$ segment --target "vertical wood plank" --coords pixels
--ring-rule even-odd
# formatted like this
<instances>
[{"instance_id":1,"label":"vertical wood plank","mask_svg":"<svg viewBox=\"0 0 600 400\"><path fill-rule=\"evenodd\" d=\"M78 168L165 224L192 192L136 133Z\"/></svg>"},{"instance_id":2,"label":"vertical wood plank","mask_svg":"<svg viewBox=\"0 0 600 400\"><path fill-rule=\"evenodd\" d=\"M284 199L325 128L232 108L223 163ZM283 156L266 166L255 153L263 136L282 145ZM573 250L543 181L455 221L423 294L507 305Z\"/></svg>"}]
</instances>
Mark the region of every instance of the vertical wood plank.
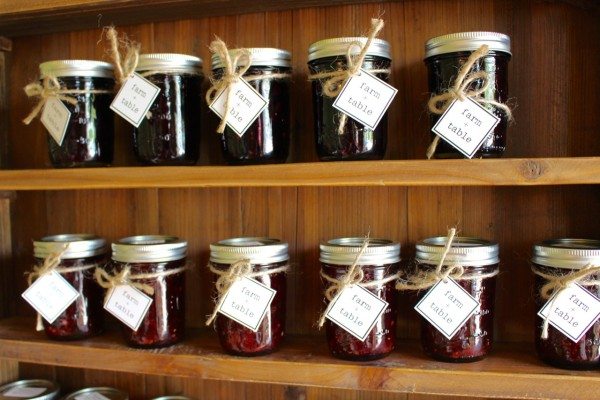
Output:
<instances>
[{"instance_id":1,"label":"vertical wood plank","mask_svg":"<svg viewBox=\"0 0 600 400\"><path fill-rule=\"evenodd\" d=\"M17 380L19 375L19 363L14 360L0 359L0 384L2 384Z\"/></svg>"}]
</instances>

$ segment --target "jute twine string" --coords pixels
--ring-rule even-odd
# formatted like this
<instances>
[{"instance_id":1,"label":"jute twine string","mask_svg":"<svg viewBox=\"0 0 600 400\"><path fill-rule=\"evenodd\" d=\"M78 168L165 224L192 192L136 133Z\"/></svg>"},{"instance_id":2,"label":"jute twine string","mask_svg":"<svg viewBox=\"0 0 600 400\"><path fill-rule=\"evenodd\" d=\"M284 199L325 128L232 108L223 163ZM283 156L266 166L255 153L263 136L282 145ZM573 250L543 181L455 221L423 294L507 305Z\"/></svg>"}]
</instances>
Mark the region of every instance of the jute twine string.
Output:
<instances>
[{"instance_id":1,"label":"jute twine string","mask_svg":"<svg viewBox=\"0 0 600 400\"><path fill-rule=\"evenodd\" d=\"M121 271L114 275L110 274L101 268L96 268L94 276L98 284L103 288L108 290L106 297L107 299L110 295L111 291L118 286L127 285L140 290L150 296L154 295L154 289L151 285L136 281L153 279L175 275L184 272L188 267L187 265L178 268L152 273L131 274L131 266L126 265Z\"/></svg>"},{"instance_id":2,"label":"jute twine string","mask_svg":"<svg viewBox=\"0 0 600 400\"><path fill-rule=\"evenodd\" d=\"M226 270L221 270L214 267L210 264L208 266L211 272L212 272L219 276L215 284L218 296L215 307L214 307L213 311L206 321L206 326L209 326L215 319L218 313L219 308L221 307L225 299L227 293L231 287L238 279L245 278L253 278L285 272L289 271L289 265L285 265L277 268L270 269L266 271L261 271L253 272L253 268L249 259L242 259L235 262Z\"/></svg>"},{"instance_id":3,"label":"jute twine string","mask_svg":"<svg viewBox=\"0 0 600 400\"><path fill-rule=\"evenodd\" d=\"M531 267L534 274L541 277L547 281L540 289L539 293L542 299L548 299L553 297L549 306L549 310L553 309L554 304L560 293L574 284L578 284L581 286L595 286L600 285L600 278L592 278L595 274L600 274L600 266L589 264L579 270L565 275L549 274L544 272L537 268ZM549 318L550 312L547 317L543 318L542 332L540 337L543 339L548 339Z\"/></svg>"},{"instance_id":4,"label":"jute twine string","mask_svg":"<svg viewBox=\"0 0 600 400\"><path fill-rule=\"evenodd\" d=\"M63 245L63 249L59 252L50 253L44 260L42 264L34 266L32 271L27 273L28 277L27 278L28 286L31 286L35 280L53 272L54 271L60 274L64 274L88 270L97 267L97 264L90 264L72 267L59 267L62 257L67 250L69 245L68 243ZM44 329L41 314L37 313L36 322L36 331L40 331ZM87 314L85 314L83 323L87 324ZM77 297L81 299L81 296Z\"/></svg>"},{"instance_id":5,"label":"jute twine string","mask_svg":"<svg viewBox=\"0 0 600 400\"><path fill-rule=\"evenodd\" d=\"M486 56L489 52L489 46L483 45L479 48L471 53L466 63L460 69L452 87L445 92L431 97L428 104L429 113L442 115L455 99L462 100L469 98L481 104L487 104L502 110L506 115L509 122L513 120L512 112L509 106L491 99L487 99L480 97L489 87L491 83L487 71L481 71L470 73L472 68L478 60ZM436 134L426 153L428 159L431 159L441 138ZM478 80L482 80L482 86L478 89L472 90L468 90L471 84Z\"/></svg>"},{"instance_id":6,"label":"jute twine string","mask_svg":"<svg viewBox=\"0 0 600 400\"><path fill-rule=\"evenodd\" d=\"M121 39L119 39L118 34L114 26L104 27L104 31L109 42L110 48L108 49L108 53L112 60L114 65L115 75L118 84L122 85L127 79L133 75L138 64L141 44L130 40L125 36ZM120 48L124 48L122 54Z\"/></svg>"},{"instance_id":7,"label":"jute twine string","mask_svg":"<svg viewBox=\"0 0 600 400\"><path fill-rule=\"evenodd\" d=\"M288 73L278 73L243 76L251 66L252 60L252 55L250 50L243 48L238 50L232 59L226 44L220 38L216 37L211 43L209 48L212 53L218 55L223 66L223 72L220 78L211 77L210 81L212 85L208 90L205 98L208 105L212 103L219 93L225 90L225 103L224 112L216 131L219 134L223 134L226 126L227 120L231 106L232 98L231 94L233 86L242 78L248 82L267 79L284 79L292 76Z\"/></svg>"},{"instance_id":8,"label":"jute twine string","mask_svg":"<svg viewBox=\"0 0 600 400\"><path fill-rule=\"evenodd\" d=\"M78 104L78 100L72 95L85 94L101 94L112 93L107 90L89 90L67 89L61 86L57 78L53 76L43 76L42 83L38 82L34 82L30 83L23 88L28 97L33 97L38 98L38 102L27 116L22 121L25 125L29 125L39 114L43 109L49 99L54 98L68 103L74 106Z\"/></svg>"},{"instance_id":9,"label":"jute twine string","mask_svg":"<svg viewBox=\"0 0 600 400\"><path fill-rule=\"evenodd\" d=\"M470 280L490 278L498 275L499 271L498 269L488 273L466 274L464 266L457 264L452 264L444 267L447 256L451 249L456 233L456 228L451 228L448 232L446 243L442 254L435 270L431 271L426 271L420 270L414 275L405 280L396 282L396 290L420 290L427 289L432 287L441 281L445 281L449 278L457 281L464 280Z\"/></svg>"},{"instance_id":10,"label":"jute twine string","mask_svg":"<svg viewBox=\"0 0 600 400\"><path fill-rule=\"evenodd\" d=\"M337 97L340 93L347 81L354 76L359 74L370 46L372 42L385 25L383 19L371 19L371 28L364 46L358 40L349 44L346 55L347 63L347 67L331 72L322 72L309 75L309 80L325 80L322 84L323 94L328 97L333 98ZM342 136L347 120L347 115L342 113L340 117L337 133ZM380 73L389 74L391 69L369 69L369 73ZM362 49L357 55L353 50L356 48Z\"/></svg>"}]
</instances>

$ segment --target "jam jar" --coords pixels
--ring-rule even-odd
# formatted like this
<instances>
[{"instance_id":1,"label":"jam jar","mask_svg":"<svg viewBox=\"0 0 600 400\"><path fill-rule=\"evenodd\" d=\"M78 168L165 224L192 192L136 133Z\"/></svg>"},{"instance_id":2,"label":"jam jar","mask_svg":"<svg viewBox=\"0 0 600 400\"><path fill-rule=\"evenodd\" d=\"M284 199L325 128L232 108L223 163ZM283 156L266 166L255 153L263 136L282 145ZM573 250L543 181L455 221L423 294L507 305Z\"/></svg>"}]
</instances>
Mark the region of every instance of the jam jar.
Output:
<instances>
[{"instance_id":1,"label":"jam jar","mask_svg":"<svg viewBox=\"0 0 600 400\"><path fill-rule=\"evenodd\" d=\"M535 338L535 345L538 356L544 362L554 366L569 369L594 369L600 367L600 320L596 320L579 341L574 342L549 323L547 340L542 338L543 320L537 313L545 304L548 300L541 297L540 290L548 281L543 277L536 274L534 295L536 307ZM544 274L560 276L573 273L588 265L600 266L600 241L585 239L555 239L545 241L534 245L532 262L534 271L538 271ZM600 285L589 286L585 284L584 289L600 299ZM600 280L600 272L595 275L589 276L587 279Z\"/></svg>"},{"instance_id":2,"label":"jam jar","mask_svg":"<svg viewBox=\"0 0 600 400\"><path fill-rule=\"evenodd\" d=\"M79 400L86 399L93 400L91 399L102 400L128 400L130 395L120 390L110 387L90 387L88 388L81 389L69 394L62 399L65 400Z\"/></svg>"},{"instance_id":3,"label":"jam jar","mask_svg":"<svg viewBox=\"0 0 600 400\"><path fill-rule=\"evenodd\" d=\"M385 357L393 351L396 345L396 323L398 311L397 292L394 287L396 279L371 287L365 288L388 304L384 312L379 316L371 330L363 341L354 336L330 320L325 321L326 334L328 346L332 355L339 358L356 361L364 361L373 360ZM383 280L398 273L400 258L400 244L386 239L370 239L367 247L357 262L364 275L362 284ZM364 238L355 237L332 239L320 245L320 259L322 272L331 278L339 280L346 275L349 269L354 263L363 245ZM325 290L331 283L324 279Z\"/></svg>"},{"instance_id":4,"label":"jam jar","mask_svg":"<svg viewBox=\"0 0 600 400\"><path fill-rule=\"evenodd\" d=\"M201 58L180 54L160 54L144 54L140 55L136 71L160 89L159 93L139 127L134 129L134 148L136 156L141 163L152 165L194 165L199 157L201 121L200 120L202 99L201 88L203 79Z\"/></svg>"},{"instance_id":5,"label":"jam jar","mask_svg":"<svg viewBox=\"0 0 600 400\"><path fill-rule=\"evenodd\" d=\"M222 149L224 157L229 164L238 165L276 163L284 163L288 157L290 140L290 96L291 56L288 51L274 48L247 48L251 55L251 65L243 76L254 89L268 101L267 106L245 132L238 134L227 125L221 139ZM212 55L212 70L216 78L220 78L223 73L223 67L220 57L216 54ZM229 51L230 58L234 58L241 49L233 49ZM283 74L287 76L269 79L269 75Z\"/></svg>"},{"instance_id":6,"label":"jam jar","mask_svg":"<svg viewBox=\"0 0 600 400\"><path fill-rule=\"evenodd\" d=\"M52 400L60 398L60 386L56 382L40 379L29 379L27 380L21 380L5 384L0 387L0 399L11 399L9 398L24 400Z\"/></svg>"},{"instance_id":7,"label":"jam jar","mask_svg":"<svg viewBox=\"0 0 600 400\"><path fill-rule=\"evenodd\" d=\"M185 270L186 264L187 242L173 236L151 235L125 237L112 244L113 273L119 273L125 267L131 268L129 278L134 282L149 285L154 289L154 293L149 295L153 300L149 307L147 312L137 330L133 330L123 324L123 333L126 341L131 347L148 348L154 348L170 346L183 340L185 331ZM143 279L136 279L135 275L154 275Z\"/></svg>"},{"instance_id":8,"label":"jam jar","mask_svg":"<svg viewBox=\"0 0 600 400\"><path fill-rule=\"evenodd\" d=\"M326 79L312 81L312 92L314 116L314 127L317 153L320 160L379 160L384 158L387 142L387 111L384 115L374 131L348 116L342 134L337 133L342 112L332 107L335 99L323 95L323 83ZM331 72L347 68L347 52L352 43L359 42L364 46L368 39L364 37L342 37L323 40L311 44L309 48L308 65L312 74ZM363 63L362 67L365 71L390 69L391 64L390 43L381 39L374 39L371 44ZM375 73L374 75L386 82L388 81L388 73ZM354 45L353 50L357 55L362 50Z\"/></svg>"},{"instance_id":9,"label":"jam jar","mask_svg":"<svg viewBox=\"0 0 600 400\"><path fill-rule=\"evenodd\" d=\"M251 265L253 273L264 273L252 278L269 288L274 289L276 293L259 326L255 331L219 313L215 320L215 327L222 349L230 354L242 356L254 356L266 354L276 351L283 340L285 332L286 304L286 276L285 271L270 273L270 271L287 267L289 258L288 251L288 244L277 239L256 237L244 237L223 240L210 245L210 264L215 270L226 271L235 263L246 259Z\"/></svg>"},{"instance_id":10,"label":"jam jar","mask_svg":"<svg viewBox=\"0 0 600 400\"><path fill-rule=\"evenodd\" d=\"M456 236L442 266L462 265L464 269L464 274L471 279L457 279L456 282L479 303L474 313L449 340L429 322L422 318L421 323L421 343L424 351L428 356L442 361L453 362L468 362L481 360L490 352L493 341L493 328L495 297L496 277L499 265L499 245L495 242L477 238L461 237ZM442 256L448 238L443 236L428 238L416 244L416 256L417 268L422 271L435 270ZM424 290L419 293L420 299L426 294L428 290Z\"/></svg>"},{"instance_id":11,"label":"jam jar","mask_svg":"<svg viewBox=\"0 0 600 400\"><path fill-rule=\"evenodd\" d=\"M108 249L105 239L89 234L60 234L62 235L47 236L33 242L33 246L35 263L41 266L49 255L63 251L57 270L61 275L79 294L76 300L68 306L66 310L51 323L43 319L44 331L49 338L59 340L73 340L87 338L101 333L103 329L103 290L94 279L94 272L96 267L104 265L108 259ZM61 272L60 269L77 269L70 272Z\"/></svg>"},{"instance_id":12,"label":"jam jar","mask_svg":"<svg viewBox=\"0 0 600 400\"><path fill-rule=\"evenodd\" d=\"M112 65L105 62L85 60L58 60L41 63L39 67L42 79L48 77L57 79L62 89L84 91L78 94L66 94L77 100L77 104L73 105L66 102L62 102L71 113L62 143L58 144L56 140L48 135L49 154L52 165L57 168L76 167L97 167L110 165L113 160L114 138L114 114L110 109L110 105L114 96L113 90L115 85Z\"/></svg>"},{"instance_id":13,"label":"jam jar","mask_svg":"<svg viewBox=\"0 0 600 400\"><path fill-rule=\"evenodd\" d=\"M490 32L463 32L436 37L427 41L425 47L425 61L428 71L428 77L429 91L434 95L442 94L452 87L459 71L466 62L473 51L478 49L484 44L489 46L489 53L477 61L469 73L483 71L487 72L490 83L488 89L479 97L505 104L508 98L508 63L511 57L511 47L510 38L505 34ZM508 120L506 112L491 105L480 104L485 108L498 117L500 121L475 154L473 158L495 158L503 156L506 146L506 135ZM453 146L441 138L433 156L437 158L460 158L464 156ZM430 126L434 127L441 115L430 113ZM473 90L484 86L481 79L470 86L468 90Z\"/></svg>"}]
</instances>

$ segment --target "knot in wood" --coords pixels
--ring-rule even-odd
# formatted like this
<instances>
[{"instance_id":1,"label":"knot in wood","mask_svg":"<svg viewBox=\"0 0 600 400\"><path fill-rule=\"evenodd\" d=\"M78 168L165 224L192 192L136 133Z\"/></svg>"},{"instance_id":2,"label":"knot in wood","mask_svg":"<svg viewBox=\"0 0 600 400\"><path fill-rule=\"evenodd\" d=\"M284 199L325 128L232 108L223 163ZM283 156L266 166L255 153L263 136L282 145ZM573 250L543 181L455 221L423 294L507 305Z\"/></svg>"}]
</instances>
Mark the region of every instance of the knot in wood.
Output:
<instances>
[{"instance_id":1,"label":"knot in wood","mask_svg":"<svg viewBox=\"0 0 600 400\"><path fill-rule=\"evenodd\" d=\"M531 160L526 160L521 163L520 170L521 174L525 179L532 180L538 179L540 177L547 171L543 163L537 161Z\"/></svg>"}]
</instances>

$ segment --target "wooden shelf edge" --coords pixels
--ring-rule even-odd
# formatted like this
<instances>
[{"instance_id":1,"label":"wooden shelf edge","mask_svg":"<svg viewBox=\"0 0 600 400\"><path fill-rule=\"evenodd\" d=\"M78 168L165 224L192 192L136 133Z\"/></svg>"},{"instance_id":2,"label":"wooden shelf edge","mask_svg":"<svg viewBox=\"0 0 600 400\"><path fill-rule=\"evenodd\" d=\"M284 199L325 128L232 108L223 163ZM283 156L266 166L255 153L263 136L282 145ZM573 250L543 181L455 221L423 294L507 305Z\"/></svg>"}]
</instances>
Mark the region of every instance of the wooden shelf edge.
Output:
<instances>
[{"instance_id":1,"label":"wooden shelf edge","mask_svg":"<svg viewBox=\"0 0 600 400\"><path fill-rule=\"evenodd\" d=\"M138 350L124 346L118 334L110 333L96 338L78 342L51 342L41 333L35 333L33 319L13 318L0 322L0 358L32 363L81 368L169 376L277 384L326 387L346 389L491 397L515 397L532 399L553 398L585 400L597 398L600 377L596 372L564 371L546 366L537 361L530 346L518 345L498 345L496 351L484 361L468 364L451 364L432 361L423 356L416 342L404 342L399 345L399 350L383 360L361 363L337 360L328 355L322 334L314 337L290 337L280 351L267 356L248 358L235 357L223 354L213 333L191 332L184 343L166 349Z\"/></svg>"},{"instance_id":2,"label":"wooden shelf edge","mask_svg":"<svg viewBox=\"0 0 600 400\"><path fill-rule=\"evenodd\" d=\"M297 163L255 166L136 167L118 167L79 169L0 170L0 190L41 190L96 189L227 187L362 186L514 186L596 184L600 183L600 157L570 158L506 159L474 160L407 160Z\"/></svg>"}]
</instances>

